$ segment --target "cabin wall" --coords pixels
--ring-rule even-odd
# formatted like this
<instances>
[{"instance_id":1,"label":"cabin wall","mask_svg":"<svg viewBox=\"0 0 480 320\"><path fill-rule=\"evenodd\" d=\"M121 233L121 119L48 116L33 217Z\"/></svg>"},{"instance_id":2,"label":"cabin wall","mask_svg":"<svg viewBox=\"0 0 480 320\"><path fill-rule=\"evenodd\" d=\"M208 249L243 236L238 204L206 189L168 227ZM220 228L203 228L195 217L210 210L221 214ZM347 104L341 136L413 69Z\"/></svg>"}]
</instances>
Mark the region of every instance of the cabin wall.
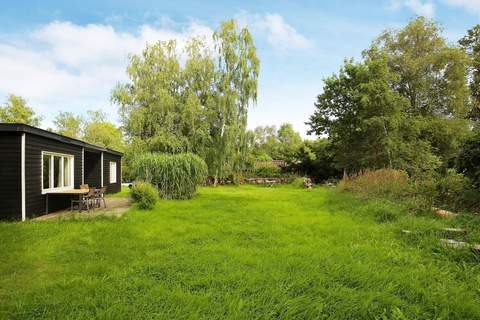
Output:
<instances>
[{"instance_id":1,"label":"cabin wall","mask_svg":"<svg viewBox=\"0 0 480 320\"><path fill-rule=\"evenodd\" d=\"M22 133L18 132L0 132L0 220L21 220L22 217L21 212L21 139Z\"/></svg>"},{"instance_id":2,"label":"cabin wall","mask_svg":"<svg viewBox=\"0 0 480 320\"><path fill-rule=\"evenodd\" d=\"M84 175L84 183L89 185L91 187L101 187L101 153L94 153L85 151L84 155L85 167L84 165L85 170Z\"/></svg>"},{"instance_id":3,"label":"cabin wall","mask_svg":"<svg viewBox=\"0 0 480 320\"><path fill-rule=\"evenodd\" d=\"M25 150L26 192L26 214L28 219L45 213L46 205L46 196L42 194L42 151L52 152L73 155L74 157L74 187L78 189L82 181L82 172L83 168L82 157L82 147L65 143L39 136L30 134L26 134ZM49 212L69 207L71 196L49 196Z\"/></svg>"},{"instance_id":4,"label":"cabin wall","mask_svg":"<svg viewBox=\"0 0 480 320\"><path fill-rule=\"evenodd\" d=\"M107 193L116 193L121 191L121 158L120 156L104 152L103 159L103 164L104 168L103 172L104 178L103 180L104 184L107 188ZM117 182L115 183L109 183L110 179L110 161L113 161L117 163Z\"/></svg>"}]
</instances>

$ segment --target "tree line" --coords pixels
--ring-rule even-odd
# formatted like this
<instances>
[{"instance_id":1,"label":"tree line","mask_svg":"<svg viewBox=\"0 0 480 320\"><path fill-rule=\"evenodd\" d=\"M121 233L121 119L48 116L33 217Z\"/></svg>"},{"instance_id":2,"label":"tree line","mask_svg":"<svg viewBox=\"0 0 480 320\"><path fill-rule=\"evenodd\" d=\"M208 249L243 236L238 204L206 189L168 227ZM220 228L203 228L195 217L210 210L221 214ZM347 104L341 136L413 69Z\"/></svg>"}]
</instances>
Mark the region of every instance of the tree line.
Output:
<instances>
[{"instance_id":1,"label":"tree line","mask_svg":"<svg viewBox=\"0 0 480 320\"><path fill-rule=\"evenodd\" d=\"M457 44L450 44L442 35L440 26L433 21L420 17L411 21L402 29L385 31L363 52L361 61L346 60L339 72L325 79L323 92L318 95L314 112L308 122L311 133L328 136L329 149L333 156L334 165L348 174L370 169L389 167L407 171L411 177L420 178L434 174L444 174L451 168L467 174L474 174L457 160L471 153L467 150L472 141L478 141L479 120L480 38L480 26L473 27Z\"/></svg>"},{"instance_id":2,"label":"tree line","mask_svg":"<svg viewBox=\"0 0 480 320\"><path fill-rule=\"evenodd\" d=\"M139 154L156 152L173 154L189 152L199 155L207 163L209 175L216 179L241 172L255 162L273 159L285 160L292 171L312 176L318 181L364 170L388 167L405 170L413 177L444 173L453 168L480 181L480 169L472 174L477 155L480 125L480 25L474 27L454 45L446 40L439 25L434 21L419 17L412 20L402 29L384 31L363 51L361 60L347 59L338 72L325 79L323 91L317 97L314 111L308 120L309 133L322 137L315 140L303 140L290 124L260 127L247 131L248 109L256 103L260 65L253 39L247 28L239 28L234 20L223 22L211 38L193 38L182 48L174 41L163 41L148 45L140 54L130 56L127 68L128 82L119 84L113 89L111 100L119 106L120 128L115 127L100 111L90 111L85 118L65 111L55 117L53 131L125 152L125 174L128 175L128 165ZM22 98L11 95L5 106L0 108L0 121L29 123L38 126L41 120Z\"/></svg>"}]
</instances>

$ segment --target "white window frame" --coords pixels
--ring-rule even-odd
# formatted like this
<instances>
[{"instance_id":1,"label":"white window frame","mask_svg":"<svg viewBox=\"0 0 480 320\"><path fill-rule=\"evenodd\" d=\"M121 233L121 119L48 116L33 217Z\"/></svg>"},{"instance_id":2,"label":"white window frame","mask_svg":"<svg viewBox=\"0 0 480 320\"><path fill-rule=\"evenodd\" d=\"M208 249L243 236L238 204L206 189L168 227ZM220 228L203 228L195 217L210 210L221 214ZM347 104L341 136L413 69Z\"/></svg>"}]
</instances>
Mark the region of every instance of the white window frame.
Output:
<instances>
[{"instance_id":1,"label":"white window frame","mask_svg":"<svg viewBox=\"0 0 480 320\"><path fill-rule=\"evenodd\" d=\"M117 162L115 161L110 161L109 164L109 183L112 184L118 183L117 182ZM114 169L116 170L113 170L114 174L113 178L112 176L112 164L113 164L115 168ZM111 179L114 178L116 179Z\"/></svg>"},{"instance_id":2,"label":"white window frame","mask_svg":"<svg viewBox=\"0 0 480 320\"><path fill-rule=\"evenodd\" d=\"M42 151L41 158L41 178L42 194L44 194L53 191L58 191L72 189L74 188L74 156L70 154L65 154L53 152L46 151ZM43 162L44 156L49 156L49 163L50 171L49 180L50 188L44 188L43 183ZM54 155L61 158L60 163L60 187L54 187L54 163L53 159ZM64 185L64 158L70 158L70 175L71 177L69 185Z\"/></svg>"}]
</instances>

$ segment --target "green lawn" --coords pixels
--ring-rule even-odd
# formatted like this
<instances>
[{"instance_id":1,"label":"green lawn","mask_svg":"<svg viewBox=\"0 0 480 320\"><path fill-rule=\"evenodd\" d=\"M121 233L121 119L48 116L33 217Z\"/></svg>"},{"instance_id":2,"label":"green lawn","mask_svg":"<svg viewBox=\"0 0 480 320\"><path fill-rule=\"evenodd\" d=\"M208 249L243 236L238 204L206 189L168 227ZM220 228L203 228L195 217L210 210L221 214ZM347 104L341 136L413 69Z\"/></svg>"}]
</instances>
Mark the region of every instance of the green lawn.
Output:
<instances>
[{"instance_id":1,"label":"green lawn","mask_svg":"<svg viewBox=\"0 0 480 320\"><path fill-rule=\"evenodd\" d=\"M361 201L331 189L321 188L306 190L284 187L268 188L244 186L234 187L202 188L196 199L185 201L161 201L153 211L142 212L132 209L122 218L49 222L0 223L0 318L115 319L336 319L469 319L480 318L480 266L478 258L467 250L446 249L438 245L438 227L456 224L427 217L413 217L399 206L383 201ZM402 228L418 232L410 235L401 234Z\"/></svg>"}]
</instances>

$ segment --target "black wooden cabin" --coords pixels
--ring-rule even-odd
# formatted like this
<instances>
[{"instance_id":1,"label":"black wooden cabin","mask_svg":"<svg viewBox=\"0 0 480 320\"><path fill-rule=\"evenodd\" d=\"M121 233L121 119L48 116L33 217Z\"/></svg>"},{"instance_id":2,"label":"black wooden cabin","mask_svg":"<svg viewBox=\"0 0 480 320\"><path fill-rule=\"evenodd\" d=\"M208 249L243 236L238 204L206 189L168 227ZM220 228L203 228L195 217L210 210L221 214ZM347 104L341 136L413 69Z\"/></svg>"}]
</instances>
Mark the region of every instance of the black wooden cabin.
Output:
<instances>
[{"instance_id":1,"label":"black wooden cabin","mask_svg":"<svg viewBox=\"0 0 480 320\"><path fill-rule=\"evenodd\" d=\"M121 161L122 153L27 125L21 124L8 124L0 123L0 220L23 220L45 214L46 206L45 194L56 190L77 189L82 184L87 184L92 187L106 186L108 194L121 191ZM56 196L50 198L48 202L48 212L66 208L70 206L70 196Z\"/></svg>"}]
</instances>

